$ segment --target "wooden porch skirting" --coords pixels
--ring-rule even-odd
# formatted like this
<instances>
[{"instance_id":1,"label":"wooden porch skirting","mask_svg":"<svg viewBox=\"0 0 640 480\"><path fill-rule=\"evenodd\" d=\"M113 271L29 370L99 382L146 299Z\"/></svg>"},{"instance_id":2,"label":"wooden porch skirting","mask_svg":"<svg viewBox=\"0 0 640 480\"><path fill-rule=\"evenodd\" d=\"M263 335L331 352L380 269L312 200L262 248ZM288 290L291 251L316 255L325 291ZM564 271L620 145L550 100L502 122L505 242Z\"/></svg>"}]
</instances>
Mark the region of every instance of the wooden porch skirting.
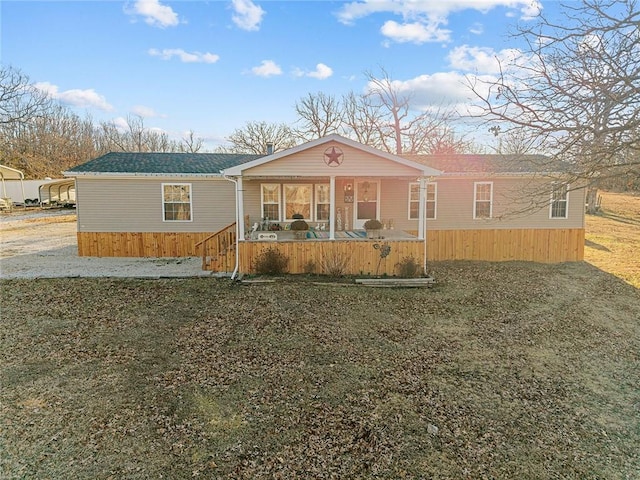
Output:
<instances>
[{"instance_id":1,"label":"wooden porch skirting","mask_svg":"<svg viewBox=\"0 0 640 480\"><path fill-rule=\"evenodd\" d=\"M462 260L495 261L530 261L542 263L556 263L582 261L584 257L584 229L545 230L520 229L490 230L449 230L427 231L427 261ZM316 241L308 240L294 242L240 242L240 272L254 273L255 259L266 249L275 248L289 258L289 273L305 273L312 264L318 269L325 259L338 258L350 259L345 273L355 275L362 274L397 275L397 264L407 257L413 257L420 266L424 261L424 242L420 240L401 240ZM390 251L386 258L381 258L379 249L373 247L377 245L390 245Z\"/></svg>"},{"instance_id":2,"label":"wooden porch skirting","mask_svg":"<svg viewBox=\"0 0 640 480\"><path fill-rule=\"evenodd\" d=\"M495 229L491 230L448 230L428 231L428 260L471 260L494 261L531 261L541 263L556 263L582 261L584 257L585 229Z\"/></svg>"},{"instance_id":3,"label":"wooden porch skirting","mask_svg":"<svg viewBox=\"0 0 640 480\"><path fill-rule=\"evenodd\" d=\"M427 261L456 260L507 261L515 260L551 263L582 261L584 257L584 229L496 229L492 230L428 230ZM304 273L313 265L318 269L324 260L335 258L349 259L349 267L345 273L354 274L397 274L396 265L406 257L412 257L422 265L424 252L424 242L415 239L381 240L318 240L309 239L300 241L240 241L239 259L241 272L250 273L254 271L255 258L267 248L276 248L289 258L289 273ZM79 232L77 236L79 256L116 257L169 257L200 256L202 252L194 245L210 235L210 232L194 233L138 233L116 232ZM381 260L380 249L373 248L375 244L390 246L389 254ZM226 253L229 257L223 264L235 266L235 250L231 249Z\"/></svg>"},{"instance_id":4,"label":"wooden porch skirting","mask_svg":"<svg viewBox=\"0 0 640 480\"><path fill-rule=\"evenodd\" d=\"M78 256L113 257L153 257L157 258L168 257L187 257L200 256L202 251L194 245L214 233L212 232L180 233L146 232L77 232Z\"/></svg>"}]
</instances>

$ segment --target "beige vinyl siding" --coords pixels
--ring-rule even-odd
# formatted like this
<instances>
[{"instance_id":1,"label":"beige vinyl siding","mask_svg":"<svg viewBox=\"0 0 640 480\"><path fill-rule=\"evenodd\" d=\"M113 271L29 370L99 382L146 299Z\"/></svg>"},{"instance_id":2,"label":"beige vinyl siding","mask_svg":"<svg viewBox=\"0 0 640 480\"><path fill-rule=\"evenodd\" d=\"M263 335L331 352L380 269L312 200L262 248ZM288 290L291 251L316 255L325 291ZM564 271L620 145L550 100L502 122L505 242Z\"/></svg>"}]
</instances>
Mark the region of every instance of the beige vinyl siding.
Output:
<instances>
[{"instance_id":1,"label":"beige vinyl siding","mask_svg":"<svg viewBox=\"0 0 640 480\"><path fill-rule=\"evenodd\" d=\"M391 219L394 229L400 230L413 231L418 229L418 220L408 220L408 211L409 183L415 182L415 178L403 180L399 179L387 180L382 181L381 218L387 225Z\"/></svg>"},{"instance_id":2,"label":"beige vinyl siding","mask_svg":"<svg viewBox=\"0 0 640 480\"><path fill-rule=\"evenodd\" d=\"M577 190L569 192L568 213L567 219L549 218L550 184L547 192L538 185L532 186L530 179L521 177L511 178L441 178L435 180L437 187L437 219L427 219L427 229L440 230L458 229L463 230L506 229L567 229L584 228L583 221L584 190ZM409 183L415 181L415 176L403 178L381 179L380 220L387 224L391 220L395 229L417 232L418 220L408 220ZM493 219L474 219L474 182L491 181L493 185L493 203L492 207ZM245 191L245 215L249 215L251 224L260 220L260 183L270 183L266 180L244 181ZM536 190L543 198L539 199L539 207L523 214L513 215L513 209L518 207L516 198L529 190ZM349 212L349 225L353 225L353 204L345 204L343 194L345 185L356 181L358 177L336 178L336 208ZM272 183L327 183L326 179L307 179L284 181L274 179Z\"/></svg>"},{"instance_id":3,"label":"beige vinyl siding","mask_svg":"<svg viewBox=\"0 0 640 480\"><path fill-rule=\"evenodd\" d=\"M222 179L192 179L187 177L171 178L166 177L114 178L88 178L78 177L77 181L78 215L78 232L214 232L235 221L235 200L233 183ZM192 209L191 215L192 220L188 222L179 222L163 221L163 208L162 183L191 183Z\"/></svg>"},{"instance_id":4,"label":"beige vinyl siding","mask_svg":"<svg viewBox=\"0 0 640 480\"><path fill-rule=\"evenodd\" d=\"M437 202L438 214L436 220L428 220L427 228L436 230L453 229L466 230L489 229L555 229L572 229L584 227L584 189L569 192L568 218L549 218L549 206L551 190L551 183L547 182L548 188L544 187L542 181L533 182L530 178L516 177L512 178L455 178L439 177L436 181L438 185L437 190ZM474 182L493 182L492 219L474 219ZM514 213L528 206L520 199L528 199L530 195L535 196L537 207L532 207L523 213Z\"/></svg>"},{"instance_id":5,"label":"beige vinyl siding","mask_svg":"<svg viewBox=\"0 0 640 480\"><path fill-rule=\"evenodd\" d=\"M245 217L249 216L249 227L255 223L260 222L262 218L261 211L261 183L281 183L275 180L273 182L269 181L250 181L244 180L243 182L244 212Z\"/></svg>"},{"instance_id":6,"label":"beige vinyl siding","mask_svg":"<svg viewBox=\"0 0 640 480\"><path fill-rule=\"evenodd\" d=\"M299 176L303 177L310 176L338 177L355 176L359 177L390 176L404 176L411 175L417 178L419 172L415 169L384 158L375 156L357 149L343 145L330 143L319 146L254 167L245 171L244 176L279 176L284 177ZM324 160L324 152L333 146L341 149L343 153L343 163L338 166L328 166Z\"/></svg>"}]
</instances>

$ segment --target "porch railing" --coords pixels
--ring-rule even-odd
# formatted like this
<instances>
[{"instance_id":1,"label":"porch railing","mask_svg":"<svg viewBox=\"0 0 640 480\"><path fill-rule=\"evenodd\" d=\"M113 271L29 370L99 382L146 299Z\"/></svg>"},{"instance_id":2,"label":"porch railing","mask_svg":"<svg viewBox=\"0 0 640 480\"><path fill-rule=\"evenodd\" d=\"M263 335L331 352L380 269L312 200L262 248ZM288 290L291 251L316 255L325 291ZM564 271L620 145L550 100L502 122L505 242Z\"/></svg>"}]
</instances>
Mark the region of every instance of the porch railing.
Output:
<instances>
[{"instance_id":1,"label":"porch railing","mask_svg":"<svg viewBox=\"0 0 640 480\"><path fill-rule=\"evenodd\" d=\"M195 248L202 247L202 270L210 270L218 272L229 272L230 253L235 250L236 232L236 222L235 222L224 227L215 233L196 243Z\"/></svg>"}]
</instances>

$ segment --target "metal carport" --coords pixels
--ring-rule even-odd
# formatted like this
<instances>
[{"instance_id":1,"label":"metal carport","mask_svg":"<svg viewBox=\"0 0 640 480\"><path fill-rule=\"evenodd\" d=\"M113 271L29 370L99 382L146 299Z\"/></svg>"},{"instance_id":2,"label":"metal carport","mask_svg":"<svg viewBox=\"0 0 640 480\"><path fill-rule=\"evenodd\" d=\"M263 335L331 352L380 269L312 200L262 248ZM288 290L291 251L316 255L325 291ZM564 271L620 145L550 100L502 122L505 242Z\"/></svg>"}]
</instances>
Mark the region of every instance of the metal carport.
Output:
<instances>
[{"instance_id":1,"label":"metal carport","mask_svg":"<svg viewBox=\"0 0 640 480\"><path fill-rule=\"evenodd\" d=\"M0 165L0 177L2 184L2 197L0 200L0 208L12 209L13 203L12 198L8 198L6 188L5 180L18 180L21 182L22 200L23 205L25 200L24 189L24 176L23 172L13 168L4 165Z\"/></svg>"},{"instance_id":2,"label":"metal carport","mask_svg":"<svg viewBox=\"0 0 640 480\"><path fill-rule=\"evenodd\" d=\"M47 205L50 206L56 205L61 206L72 206L76 204L75 187L75 179L63 179L44 184L39 187L39 197L40 205L43 206Z\"/></svg>"}]
</instances>

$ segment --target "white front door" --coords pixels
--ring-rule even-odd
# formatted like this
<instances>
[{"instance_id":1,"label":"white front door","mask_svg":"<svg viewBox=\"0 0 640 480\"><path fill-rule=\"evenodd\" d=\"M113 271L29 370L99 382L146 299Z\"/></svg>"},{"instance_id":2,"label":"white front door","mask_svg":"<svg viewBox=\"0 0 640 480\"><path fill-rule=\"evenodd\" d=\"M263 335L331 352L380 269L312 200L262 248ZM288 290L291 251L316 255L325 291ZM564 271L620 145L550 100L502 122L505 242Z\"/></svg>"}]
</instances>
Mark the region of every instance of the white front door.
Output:
<instances>
[{"instance_id":1,"label":"white front door","mask_svg":"<svg viewBox=\"0 0 640 480\"><path fill-rule=\"evenodd\" d=\"M379 219L379 181L356 181L356 198L354 204L354 229L363 229L366 221L370 219Z\"/></svg>"}]
</instances>

